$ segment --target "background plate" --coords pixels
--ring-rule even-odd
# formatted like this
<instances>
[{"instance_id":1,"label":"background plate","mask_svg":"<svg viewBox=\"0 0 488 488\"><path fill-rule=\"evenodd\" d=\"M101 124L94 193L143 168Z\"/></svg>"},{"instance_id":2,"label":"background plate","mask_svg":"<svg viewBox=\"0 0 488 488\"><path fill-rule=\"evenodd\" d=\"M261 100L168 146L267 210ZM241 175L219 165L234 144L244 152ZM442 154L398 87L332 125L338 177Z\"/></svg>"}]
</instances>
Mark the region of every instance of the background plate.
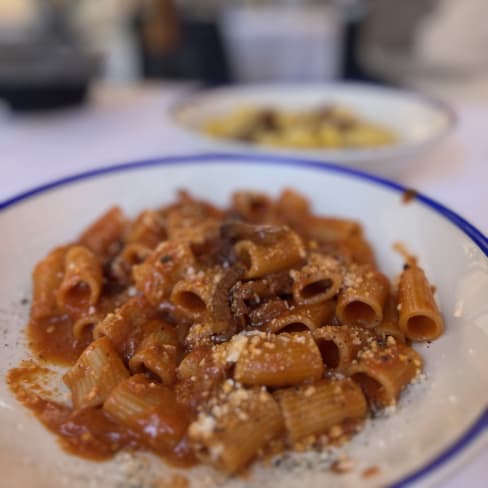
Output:
<instances>
[{"instance_id":1,"label":"background plate","mask_svg":"<svg viewBox=\"0 0 488 488\"><path fill-rule=\"evenodd\" d=\"M304 84L278 84L244 85L200 91L182 99L172 110L173 119L180 127L198 137L201 143L214 148L218 146L231 150L263 151L305 157L312 157L379 173L393 173L411 162L420 154L438 142L454 127L456 120L453 110L444 103L433 98L398 89L362 83L340 83ZM202 132L201 127L211 119L228 113L237 107L247 106L272 107L300 110L318 107L329 103L333 103L349 107L361 117L391 129L398 135L400 141L390 146L361 149L298 149L258 146L254 144L228 140L211 136Z\"/></svg>"}]
</instances>

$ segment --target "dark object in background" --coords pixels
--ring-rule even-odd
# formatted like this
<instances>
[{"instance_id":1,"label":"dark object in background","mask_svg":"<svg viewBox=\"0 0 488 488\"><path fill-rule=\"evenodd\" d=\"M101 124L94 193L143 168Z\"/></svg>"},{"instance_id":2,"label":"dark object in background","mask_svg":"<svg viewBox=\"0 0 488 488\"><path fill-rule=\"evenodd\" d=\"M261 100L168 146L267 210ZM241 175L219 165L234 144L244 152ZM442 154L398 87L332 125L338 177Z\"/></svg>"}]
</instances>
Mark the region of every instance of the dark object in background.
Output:
<instances>
[{"instance_id":1,"label":"dark object in background","mask_svg":"<svg viewBox=\"0 0 488 488\"><path fill-rule=\"evenodd\" d=\"M8 85L0 86L0 98L7 103L12 110L17 111L31 111L57 109L59 108L81 104L85 99L88 91L88 83L81 83L77 85L61 85L51 84L43 86L21 85Z\"/></svg>"},{"instance_id":2,"label":"dark object in background","mask_svg":"<svg viewBox=\"0 0 488 488\"><path fill-rule=\"evenodd\" d=\"M367 72L361 65L359 58L359 47L361 40L361 33L365 20L365 16L361 15L354 18L354 17L344 23L344 40L342 58L342 79L350 81L358 81L382 84L385 82Z\"/></svg>"},{"instance_id":3,"label":"dark object in background","mask_svg":"<svg viewBox=\"0 0 488 488\"><path fill-rule=\"evenodd\" d=\"M139 18L136 25L142 62L142 73L145 78L187 79L200 80L207 84L214 85L230 82L229 68L225 55L219 31L215 22L208 20L180 19L180 40L168 49L163 52L151 49L146 43L142 34L142 25Z\"/></svg>"},{"instance_id":4,"label":"dark object in background","mask_svg":"<svg viewBox=\"0 0 488 488\"><path fill-rule=\"evenodd\" d=\"M72 13L73 3L50 0L41 0L39 4L39 26L31 32L27 30L21 37L8 40L7 36L0 44L0 96L12 109L21 111L54 109L79 104L85 99L90 82L97 70L97 60L95 56L87 54L81 47L81 43L72 24Z\"/></svg>"},{"instance_id":5,"label":"dark object in background","mask_svg":"<svg viewBox=\"0 0 488 488\"><path fill-rule=\"evenodd\" d=\"M73 46L24 44L0 47L0 97L14 110L22 111L54 109L78 104L83 102L88 91L89 83L96 71L96 63L95 59L84 54Z\"/></svg>"},{"instance_id":6,"label":"dark object in background","mask_svg":"<svg viewBox=\"0 0 488 488\"><path fill-rule=\"evenodd\" d=\"M343 57L342 78L346 80L357 81L373 81L367 73L362 68L358 60L357 51L361 21L351 21L346 23L345 22L344 36Z\"/></svg>"}]
</instances>

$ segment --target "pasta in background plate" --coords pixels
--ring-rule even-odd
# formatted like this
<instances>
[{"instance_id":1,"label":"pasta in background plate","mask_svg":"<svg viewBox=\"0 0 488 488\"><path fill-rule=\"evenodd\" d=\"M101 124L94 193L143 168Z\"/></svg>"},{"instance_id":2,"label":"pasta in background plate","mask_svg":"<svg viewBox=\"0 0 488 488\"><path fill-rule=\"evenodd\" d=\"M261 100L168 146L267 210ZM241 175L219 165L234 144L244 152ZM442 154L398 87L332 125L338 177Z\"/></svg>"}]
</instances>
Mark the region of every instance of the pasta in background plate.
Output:
<instances>
[{"instance_id":1,"label":"pasta in background plate","mask_svg":"<svg viewBox=\"0 0 488 488\"><path fill-rule=\"evenodd\" d=\"M264 146L291 148L316 148L339 149L346 148L351 149L380 147L395 143L398 137L389 129L364 119L353 111L342 106L333 104L297 111L268 107L239 107L225 114L210 120L203 125L203 131L210 135L222 138L246 142Z\"/></svg>"},{"instance_id":2,"label":"pasta in background plate","mask_svg":"<svg viewBox=\"0 0 488 488\"><path fill-rule=\"evenodd\" d=\"M70 406L46 399L24 381L23 365L8 372L8 384L21 402L36 413L45 426L58 435L65 450L89 459L105 459L124 449L151 450L178 467L203 462L233 476L254 461L288 449L303 451L348 441L360 429L369 413L395 405L403 389L422 372L422 360L410 342L434 340L442 334L444 325L425 274L414 259L407 259L396 286L378 269L372 251L358 222L313 214L306 197L286 188L275 200L261 192L241 191L233 194L229 209L220 209L183 191L172 205L144 211L132 221L117 207L111 208L71 243L55 248L33 270L33 299L28 334L33 352L47 361L69 366L63 378L72 395Z\"/></svg>"}]
</instances>

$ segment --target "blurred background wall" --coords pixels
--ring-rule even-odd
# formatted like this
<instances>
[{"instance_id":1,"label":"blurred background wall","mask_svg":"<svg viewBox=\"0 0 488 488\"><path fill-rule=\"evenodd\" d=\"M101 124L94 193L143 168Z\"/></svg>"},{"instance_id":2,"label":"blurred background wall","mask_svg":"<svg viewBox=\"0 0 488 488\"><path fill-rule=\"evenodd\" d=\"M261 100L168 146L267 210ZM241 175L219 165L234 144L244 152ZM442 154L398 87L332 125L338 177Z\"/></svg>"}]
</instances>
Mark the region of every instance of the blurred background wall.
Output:
<instances>
[{"instance_id":1,"label":"blurred background wall","mask_svg":"<svg viewBox=\"0 0 488 488\"><path fill-rule=\"evenodd\" d=\"M488 30L483 26L488 14L488 0L478 0L210 0L0 0L0 98L15 99L19 105L34 103L36 90L42 93L42 99L85 96L88 81L95 78L120 82L131 82L147 79L196 80L212 85L232 82L362 80L418 87L437 92L453 90L473 83L486 90L488 78ZM33 99L24 97L27 90Z\"/></svg>"}]
</instances>

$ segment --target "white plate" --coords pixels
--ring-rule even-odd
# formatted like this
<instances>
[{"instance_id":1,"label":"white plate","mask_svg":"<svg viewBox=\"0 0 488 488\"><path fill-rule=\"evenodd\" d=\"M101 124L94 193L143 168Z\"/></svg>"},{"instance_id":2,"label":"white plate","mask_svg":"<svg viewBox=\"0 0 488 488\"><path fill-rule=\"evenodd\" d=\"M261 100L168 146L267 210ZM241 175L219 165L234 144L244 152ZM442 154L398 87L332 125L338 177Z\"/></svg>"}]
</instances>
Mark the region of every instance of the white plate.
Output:
<instances>
[{"instance_id":1,"label":"white plate","mask_svg":"<svg viewBox=\"0 0 488 488\"><path fill-rule=\"evenodd\" d=\"M318 470L256 468L248 480L230 480L226 486L289 487L357 486L358 480L365 486L393 484L404 486L415 481L419 486L429 486L445 477L467 459L479 453L488 440L488 361L486 352L488 348L488 242L479 232L452 212L423 196L407 204L402 203L402 187L384 180L327 164L271 157L245 156L209 156L201 155L135 163L78 175L28 192L0 205L0 328L1 340L0 369L2 375L27 355L22 330L29 311L19 303L31 293L30 273L35 263L57 244L71 239L103 210L118 202L133 216L142 208L172 201L176 189L187 188L199 196L220 204L228 202L230 191L241 188L264 190L274 194L285 186L292 186L309 196L316 211L359 219L364 223L368 238L372 241L383 270L391 276L399 271L402 259L390 248L393 242L402 240L419 259L438 291L438 298L446 320L446 334L433 343L415 346L425 358L427 381L411 387L403 394L396 415L368 422L367 428L343 449L357 463L352 473L341 476ZM105 463L93 463L69 456L59 448L54 439L11 395L3 380L0 384L0 469L2 486L43 488L101 486L105 488L134 486L130 469L140 467L144 474L156 472L163 477L175 471L150 455L137 455L137 463L127 463L126 455ZM202 478L213 471L201 467L185 473L194 481L192 488L203 486ZM374 464L382 469L379 476L368 480L360 479L361 470ZM149 460L147 466L140 464L141 457Z\"/></svg>"},{"instance_id":2,"label":"white plate","mask_svg":"<svg viewBox=\"0 0 488 488\"><path fill-rule=\"evenodd\" d=\"M402 90L361 83L337 83L305 84L290 84L237 85L232 87L206 90L190 95L176 103L172 110L173 119L180 127L196 136L202 144L209 147L222 147L227 150L236 151L253 151L278 153L300 157L312 157L381 174L394 173L441 140L454 127L456 120L453 110L444 103L429 97ZM246 106L268 106L298 110L317 107L329 103L335 103L347 106L366 119L391 129L397 134L399 141L389 146L363 149L294 149L259 146L249 143L228 140L207 135L202 130L202 126L210 120L228 113L237 107Z\"/></svg>"}]
</instances>

